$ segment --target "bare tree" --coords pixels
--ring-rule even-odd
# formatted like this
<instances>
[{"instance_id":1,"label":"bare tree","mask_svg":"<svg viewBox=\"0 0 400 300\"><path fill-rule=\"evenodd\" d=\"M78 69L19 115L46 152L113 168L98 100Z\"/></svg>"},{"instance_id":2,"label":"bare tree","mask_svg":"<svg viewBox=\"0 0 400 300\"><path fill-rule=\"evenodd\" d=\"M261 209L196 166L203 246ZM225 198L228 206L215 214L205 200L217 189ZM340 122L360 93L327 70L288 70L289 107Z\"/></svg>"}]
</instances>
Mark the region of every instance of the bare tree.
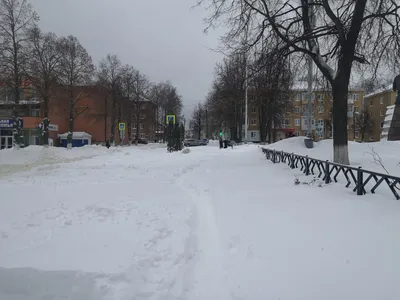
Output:
<instances>
[{"instance_id":1,"label":"bare tree","mask_svg":"<svg viewBox=\"0 0 400 300\"><path fill-rule=\"evenodd\" d=\"M79 42L76 37L71 36L61 38L60 43L60 48L61 56L60 65L57 72L59 81L62 86L66 91L68 95L69 128L67 141L69 150L72 146L72 142L74 126L74 120L83 113L88 110L88 106L79 106L79 101L86 98L87 96L84 92L85 85L91 81L91 77L95 69L90 56L87 51Z\"/></svg>"},{"instance_id":2,"label":"bare tree","mask_svg":"<svg viewBox=\"0 0 400 300\"><path fill-rule=\"evenodd\" d=\"M190 127L193 132L196 132L198 140L199 139L201 138L201 134L203 130L204 124L205 110L202 104L200 102L195 108L192 114L192 117L190 123Z\"/></svg>"},{"instance_id":3,"label":"bare tree","mask_svg":"<svg viewBox=\"0 0 400 300\"><path fill-rule=\"evenodd\" d=\"M100 61L98 72L98 83L106 89L109 93L111 97L111 122L110 143L114 144L115 140L115 129L118 121L120 121L121 112L118 108L122 86L122 68L121 63L117 55L113 54L107 54L106 58Z\"/></svg>"},{"instance_id":4,"label":"bare tree","mask_svg":"<svg viewBox=\"0 0 400 300\"><path fill-rule=\"evenodd\" d=\"M353 63L364 64L369 64L376 70L384 60L393 63L399 60L398 54L400 47L400 3L396 0L360 0L356 1L340 0L336 1L322 0L304 0L296 1L290 0L278 1L256 0L199 0L199 3L209 2L214 11L208 20L210 26L214 26L219 19L227 17L227 22L231 27L224 40L227 47L242 48L242 36L248 31L247 46L251 48L263 39L268 40L272 34L280 39L280 50L287 50L287 55L294 53L303 53L311 57L318 68L331 85L333 98L333 114L334 162L349 164L347 132L347 111L348 89Z\"/></svg>"},{"instance_id":5,"label":"bare tree","mask_svg":"<svg viewBox=\"0 0 400 300\"><path fill-rule=\"evenodd\" d=\"M136 127L135 140L136 145L139 139L140 127L142 116L142 110L144 109L145 103L148 99L149 94L151 85L148 79L145 75L141 73L137 70L133 70L132 77L133 83L132 95L134 118Z\"/></svg>"},{"instance_id":6,"label":"bare tree","mask_svg":"<svg viewBox=\"0 0 400 300\"><path fill-rule=\"evenodd\" d=\"M365 136L371 132L373 125L373 120L371 116L367 111L363 111L363 112L354 115L354 120L353 129L354 131L358 131L361 137L360 137L362 142L364 142L365 138Z\"/></svg>"},{"instance_id":7,"label":"bare tree","mask_svg":"<svg viewBox=\"0 0 400 300\"><path fill-rule=\"evenodd\" d=\"M265 142L267 137L269 143L276 141L276 129L283 126L285 118L285 113L291 110L290 89L292 78L291 70L289 68L289 61L284 55L272 47L269 49L263 47L261 54L254 62L252 66L254 73L251 83L254 92L255 100L253 104L257 108L259 119L259 126L261 142Z\"/></svg>"},{"instance_id":8,"label":"bare tree","mask_svg":"<svg viewBox=\"0 0 400 300\"><path fill-rule=\"evenodd\" d=\"M13 98L13 120L14 124L13 143L15 149L19 149L23 138L23 132L20 125L19 110L19 106L21 95L21 89L24 78L23 70L28 60L28 56L26 51L27 38L27 34L39 19L32 7L26 0L19 1L15 0L0 0L0 36L1 40L0 51L0 71L2 79L8 89L11 89Z\"/></svg>"},{"instance_id":9,"label":"bare tree","mask_svg":"<svg viewBox=\"0 0 400 300\"><path fill-rule=\"evenodd\" d=\"M49 109L49 104L52 87L57 83L57 71L60 66L61 54L59 45L59 40L54 33L43 33L38 27L34 27L29 33L29 60L26 67L27 67L25 74L29 79L32 84L42 97L44 109L43 124L43 145L48 147L49 127L50 120L48 119Z\"/></svg>"}]
</instances>

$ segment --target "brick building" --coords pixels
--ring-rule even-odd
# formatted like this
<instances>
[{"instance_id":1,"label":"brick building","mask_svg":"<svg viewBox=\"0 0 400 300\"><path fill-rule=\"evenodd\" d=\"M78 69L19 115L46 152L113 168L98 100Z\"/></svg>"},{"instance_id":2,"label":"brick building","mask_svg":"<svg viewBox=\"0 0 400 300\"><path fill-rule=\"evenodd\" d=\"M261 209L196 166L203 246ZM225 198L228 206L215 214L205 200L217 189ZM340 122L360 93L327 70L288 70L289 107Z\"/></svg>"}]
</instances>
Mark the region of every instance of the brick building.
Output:
<instances>
[{"instance_id":1,"label":"brick building","mask_svg":"<svg viewBox=\"0 0 400 300\"><path fill-rule=\"evenodd\" d=\"M392 85L386 86L364 96L364 106L365 110L370 116L372 120L372 127L368 133L368 140L373 142L380 141L381 137L382 128L384 121L386 113L387 107L394 104L396 99L396 92L392 90Z\"/></svg>"},{"instance_id":2,"label":"brick building","mask_svg":"<svg viewBox=\"0 0 400 300\"><path fill-rule=\"evenodd\" d=\"M75 87L73 91L75 102L74 132L86 132L92 136L92 143L98 144L103 143L110 138L111 132L111 105L110 96L107 90L97 86L83 86L79 87ZM21 100L19 106L19 113L23 123L24 146L42 144L42 133L39 126L43 118L43 101L32 86L26 85L21 88ZM52 91L52 95L49 101L49 112L50 128L49 137L54 143L54 145L58 145L58 135L68 132L69 124L69 102L67 92L60 87L55 87ZM14 102L10 93L5 92L3 97L0 101L0 143L1 149L12 147L13 107ZM132 127L134 114L132 112L133 105L129 99L120 99L117 109L118 111L115 121L114 134L116 143L120 143L118 131L118 123L122 122L127 124L128 132L125 136L124 143L128 143L133 137L133 131L129 132ZM144 100L140 102L141 115L140 128L140 137L147 139L154 139L155 105L150 101Z\"/></svg>"},{"instance_id":3,"label":"brick building","mask_svg":"<svg viewBox=\"0 0 400 300\"><path fill-rule=\"evenodd\" d=\"M285 114L284 124L276 129L276 137L278 141L291 135L300 136L304 136L307 134L308 120L308 103L307 82L298 82L292 89L290 93L291 97L291 108ZM312 117L312 125L313 135L316 141L332 137L332 100L331 93L324 89L319 87L313 89L313 96L314 100L313 105L314 111ZM349 91L348 100L348 110L347 114L348 120L348 139L353 140L356 133L354 129L354 117L362 111L364 91L360 88L351 87ZM250 104L248 110L248 140L256 142L260 141L260 127L257 107ZM254 102L254 95L249 95L250 103Z\"/></svg>"}]
</instances>

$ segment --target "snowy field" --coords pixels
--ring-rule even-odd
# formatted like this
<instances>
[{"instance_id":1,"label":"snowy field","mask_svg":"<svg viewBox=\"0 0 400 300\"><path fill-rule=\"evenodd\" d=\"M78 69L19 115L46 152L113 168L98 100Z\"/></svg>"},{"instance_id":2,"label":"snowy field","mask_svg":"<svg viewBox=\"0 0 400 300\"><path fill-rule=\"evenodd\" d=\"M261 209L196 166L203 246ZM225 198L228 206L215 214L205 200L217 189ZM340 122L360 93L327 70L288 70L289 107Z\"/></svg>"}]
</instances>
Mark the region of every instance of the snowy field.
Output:
<instances>
[{"instance_id":1,"label":"snowy field","mask_svg":"<svg viewBox=\"0 0 400 300\"><path fill-rule=\"evenodd\" d=\"M356 300L400 300L400 258L400 202L381 194L359 196L339 183L320 187L316 185L294 185L294 175L300 175L300 170L291 170L283 164L274 164L266 160L258 145L246 145L220 150L217 145L194 147L188 154L167 152L161 145L107 148L92 146L68 151L64 149L31 147L17 151L0 151L0 300L72 299L77 300L170 300L174 299L203 300L275 299L288 300ZM329 141L319 143L311 151L305 150L299 137L268 146L281 150L307 154L313 157L329 159L332 147ZM400 174L396 154L399 143L375 143L374 147L390 169ZM365 144L350 144L351 161L367 168L379 168L365 152L370 149Z\"/></svg>"}]
</instances>

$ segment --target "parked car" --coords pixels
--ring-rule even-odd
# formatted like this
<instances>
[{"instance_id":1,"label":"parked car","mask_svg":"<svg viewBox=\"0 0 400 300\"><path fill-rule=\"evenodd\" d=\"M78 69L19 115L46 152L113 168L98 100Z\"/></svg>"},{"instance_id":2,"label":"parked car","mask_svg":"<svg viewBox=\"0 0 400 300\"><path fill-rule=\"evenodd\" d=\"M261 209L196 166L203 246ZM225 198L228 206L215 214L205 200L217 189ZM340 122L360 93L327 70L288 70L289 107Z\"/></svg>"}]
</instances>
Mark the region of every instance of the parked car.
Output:
<instances>
[{"instance_id":1,"label":"parked car","mask_svg":"<svg viewBox=\"0 0 400 300\"><path fill-rule=\"evenodd\" d=\"M207 145L209 143L208 139L200 139L199 143L201 144L199 145Z\"/></svg>"},{"instance_id":2,"label":"parked car","mask_svg":"<svg viewBox=\"0 0 400 300\"><path fill-rule=\"evenodd\" d=\"M148 144L148 142L146 140L142 139L138 138L140 139L135 140L137 139L132 140L132 144L136 144L136 140L137 142L137 144Z\"/></svg>"},{"instance_id":3,"label":"parked car","mask_svg":"<svg viewBox=\"0 0 400 300\"><path fill-rule=\"evenodd\" d=\"M196 139L188 139L184 140L184 145L185 147L198 146L200 145L200 141Z\"/></svg>"}]
</instances>

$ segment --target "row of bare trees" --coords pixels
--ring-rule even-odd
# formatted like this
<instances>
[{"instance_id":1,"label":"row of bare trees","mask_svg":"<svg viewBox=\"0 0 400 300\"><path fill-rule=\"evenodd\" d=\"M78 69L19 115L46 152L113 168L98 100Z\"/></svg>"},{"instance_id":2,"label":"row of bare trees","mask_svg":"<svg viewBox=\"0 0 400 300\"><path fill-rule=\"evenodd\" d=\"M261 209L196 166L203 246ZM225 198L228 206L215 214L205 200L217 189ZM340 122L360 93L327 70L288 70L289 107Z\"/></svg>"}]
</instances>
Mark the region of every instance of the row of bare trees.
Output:
<instances>
[{"instance_id":1,"label":"row of bare trees","mask_svg":"<svg viewBox=\"0 0 400 300\"><path fill-rule=\"evenodd\" d=\"M341 0L285 0L281 1L261 0L198 0L199 4L206 4L212 12L208 20L207 29L219 24L229 24L228 32L224 37L222 47L232 49L241 49L243 45L243 36L246 36L245 44L249 50L255 48L261 43L277 37L280 52L287 56L302 55L310 57L331 87L333 100L333 154L335 162L349 164L347 128L347 107L349 84L352 72L355 68L369 72L374 75L380 70L390 70L394 75L399 71L400 45L400 0L359 0L355 1Z\"/></svg>"},{"instance_id":2,"label":"row of bare trees","mask_svg":"<svg viewBox=\"0 0 400 300\"><path fill-rule=\"evenodd\" d=\"M248 102L248 125L254 125L251 121L253 116L260 131L261 142L276 141L276 129L283 127L285 120L285 113L291 111L292 107L289 94L293 76L293 72L290 68L289 59L277 49L275 42L271 42L251 55L243 52L234 52L216 65L214 82L204 104L200 104L194 109L191 122L192 131L198 136L204 135L209 139L211 134L222 130L227 133L231 139L239 142L243 140L245 128L245 96L247 87Z\"/></svg>"},{"instance_id":3,"label":"row of bare trees","mask_svg":"<svg viewBox=\"0 0 400 300\"><path fill-rule=\"evenodd\" d=\"M139 133L140 107L139 102L151 99L157 104L157 120L153 120L157 129L159 124L164 124L166 114L173 114L180 115L182 108L181 98L176 89L170 82L151 83L146 76L131 66L122 64L118 57L113 54L108 54L99 64L97 69L88 52L75 36L58 37L53 33L43 33L37 23L39 19L31 4L25 0L0 0L0 80L3 84L4 92L13 103L14 135L14 146L18 149L22 141L23 133L20 125L19 110L21 98L21 88L26 80L30 82L43 100L44 111L43 126L43 144L48 145L49 120L48 116L49 112L50 98L56 88L61 88L68 97L68 109L69 121L68 144L72 144L72 134L76 117L85 112L88 108L78 103L88 95L84 91L87 85L98 85L106 90L105 100L111 104L104 117L110 117L111 122L110 142L115 141L114 133L117 122L121 120L122 114L123 101L128 101L128 122L136 121L136 138ZM128 124L129 131L132 124Z\"/></svg>"}]
</instances>

